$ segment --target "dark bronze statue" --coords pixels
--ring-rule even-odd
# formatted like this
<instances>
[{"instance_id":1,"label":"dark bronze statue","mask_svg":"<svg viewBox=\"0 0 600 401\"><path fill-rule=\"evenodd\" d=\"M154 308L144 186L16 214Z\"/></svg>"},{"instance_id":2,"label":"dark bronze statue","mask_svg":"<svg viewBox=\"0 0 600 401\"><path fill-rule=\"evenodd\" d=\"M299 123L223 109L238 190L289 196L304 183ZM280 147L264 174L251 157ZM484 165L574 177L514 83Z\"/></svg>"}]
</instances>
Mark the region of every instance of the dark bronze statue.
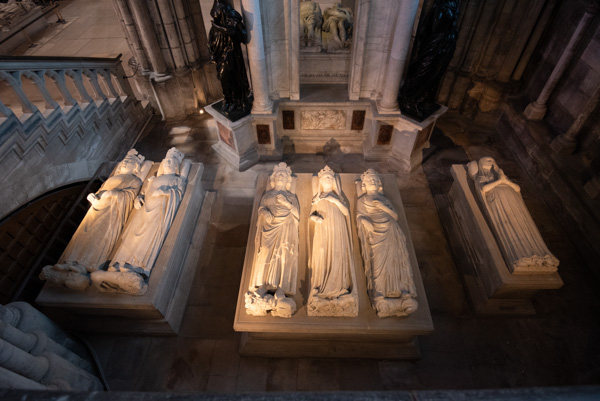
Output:
<instances>
[{"instance_id":1,"label":"dark bronze statue","mask_svg":"<svg viewBox=\"0 0 600 401\"><path fill-rule=\"evenodd\" d=\"M402 113L422 121L441 107L435 103L435 98L440 81L452 58L456 45L458 33L458 22L459 0L434 0L434 4L419 26L405 83L400 90L398 100Z\"/></svg>"},{"instance_id":2,"label":"dark bronze statue","mask_svg":"<svg viewBox=\"0 0 600 401\"><path fill-rule=\"evenodd\" d=\"M247 32L242 20L242 16L223 0L215 0L210 13L213 20L209 35L209 44L211 55L211 60L216 63L217 71L217 76L221 83L224 97L224 101L220 104L220 111L230 118L246 114L250 111L252 103L252 97L246 72L244 60L240 43L247 43Z\"/></svg>"}]
</instances>

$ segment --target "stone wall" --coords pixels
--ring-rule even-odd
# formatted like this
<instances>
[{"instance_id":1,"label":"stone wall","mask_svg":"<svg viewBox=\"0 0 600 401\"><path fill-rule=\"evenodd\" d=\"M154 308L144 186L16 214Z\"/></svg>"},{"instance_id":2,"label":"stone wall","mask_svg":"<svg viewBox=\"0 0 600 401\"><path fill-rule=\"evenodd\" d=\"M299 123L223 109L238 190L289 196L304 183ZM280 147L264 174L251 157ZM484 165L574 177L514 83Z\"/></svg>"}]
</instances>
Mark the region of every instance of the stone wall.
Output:
<instances>
[{"instance_id":1,"label":"stone wall","mask_svg":"<svg viewBox=\"0 0 600 401\"><path fill-rule=\"evenodd\" d=\"M597 15L576 50L573 59L547 103L548 109L545 120L558 134L565 133L581 112L594 93L600 85L600 26ZM525 93L529 100L535 100L542 89L582 17L589 2L579 0L561 4L555 11L541 40L524 74ZM591 117L580 132L579 148L586 163L599 158L600 154L600 120L596 112Z\"/></svg>"},{"instance_id":2,"label":"stone wall","mask_svg":"<svg viewBox=\"0 0 600 401\"><path fill-rule=\"evenodd\" d=\"M505 97L519 87L524 69L529 63L533 52L555 7L556 0L535 0L531 1L505 0L465 0L460 2L459 25L459 33L455 53L441 84L438 95L438 102L447 106L451 109L457 109L466 116L474 117L481 112L492 112L496 110ZM422 13L423 17L432 4L432 0L425 0Z\"/></svg>"}]
</instances>

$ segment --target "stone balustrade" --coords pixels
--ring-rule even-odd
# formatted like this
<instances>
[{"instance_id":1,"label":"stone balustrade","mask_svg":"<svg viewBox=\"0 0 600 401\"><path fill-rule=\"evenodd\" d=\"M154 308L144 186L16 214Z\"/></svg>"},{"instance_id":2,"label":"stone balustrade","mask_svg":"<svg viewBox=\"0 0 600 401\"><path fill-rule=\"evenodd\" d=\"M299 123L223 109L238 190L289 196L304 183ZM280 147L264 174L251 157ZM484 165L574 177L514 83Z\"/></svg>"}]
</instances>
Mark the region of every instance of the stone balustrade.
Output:
<instances>
[{"instance_id":1,"label":"stone balustrade","mask_svg":"<svg viewBox=\"0 0 600 401\"><path fill-rule=\"evenodd\" d=\"M0 67L0 81L6 85L0 85L0 165L4 173L2 187L9 190L0 195L0 218L29 201L53 189L75 182L89 180L102 162L115 159L128 150L151 115L151 108L143 105L135 97L123 70L120 57L113 58L29 57L4 57Z\"/></svg>"}]
</instances>

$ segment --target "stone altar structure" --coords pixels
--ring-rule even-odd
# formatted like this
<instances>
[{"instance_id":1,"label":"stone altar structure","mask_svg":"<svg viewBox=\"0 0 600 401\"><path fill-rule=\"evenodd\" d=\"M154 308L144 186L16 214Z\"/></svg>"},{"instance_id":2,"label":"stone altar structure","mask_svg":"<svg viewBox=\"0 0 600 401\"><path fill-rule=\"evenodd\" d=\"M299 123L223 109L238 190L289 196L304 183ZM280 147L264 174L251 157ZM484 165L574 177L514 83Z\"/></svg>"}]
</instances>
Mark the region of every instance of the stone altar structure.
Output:
<instances>
[{"instance_id":1,"label":"stone altar structure","mask_svg":"<svg viewBox=\"0 0 600 401\"><path fill-rule=\"evenodd\" d=\"M171 148L161 163L155 176L148 177L146 187L138 197L135 204L138 211L132 217L123 233L120 244L116 249L107 271L100 270L92 273L92 280L95 286L102 291L125 293L135 295L143 295L147 289L147 280L150 275L162 246L177 212L185 191L191 164L188 160L184 160L184 155L175 148Z\"/></svg>"},{"instance_id":2,"label":"stone altar structure","mask_svg":"<svg viewBox=\"0 0 600 401\"><path fill-rule=\"evenodd\" d=\"M416 311L418 307L416 290L413 278L405 235L397 222L399 216L389 199L385 196L380 178L374 170L369 169L362 175L356 186L357 194L356 218L369 294L373 308L377 311L378 317L406 316Z\"/></svg>"},{"instance_id":3,"label":"stone altar structure","mask_svg":"<svg viewBox=\"0 0 600 401\"><path fill-rule=\"evenodd\" d=\"M253 316L246 313L245 302L252 275L252 265L256 249L255 239L261 199L269 184L269 179L266 174L260 176L256 187L255 198L234 324L234 329L242 333L240 352L245 355L288 357L336 357L414 359L420 357L417 336L431 333L434 329L401 199L394 175L386 174L380 175L387 197L398 214L398 225L406 236L406 243L416 291L419 297L419 307L413 314L401 317L379 318L375 309L371 307L367 287L367 280L362 265L357 228L354 223L349 226L353 246L351 254L355 287L358 300L358 313L356 317L309 316L308 309L311 288L310 253L309 228L316 223L310 219L313 191L312 186L313 174L297 174L296 193L300 207L298 259L298 273L295 293L292 297L298 309L290 318L284 319L267 314L263 316ZM349 195L347 206L352 216L357 207L357 200L355 196L355 181L361 176L357 174L338 174L341 192Z\"/></svg>"},{"instance_id":4,"label":"stone altar structure","mask_svg":"<svg viewBox=\"0 0 600 401\"><path fill-rule=\"evenodd\" d=\"M133 148L115 168L112 174L102 185L96 193L90 193L87 198L91 204L88 211L57 264L44 267L39 278L52 284L63 286L78 291L83 291L91 284L90 273L106 267L111 253L127 221L135 199L152 165L150 161L144 162L144 157Z\"/></svg>"},{"instance_id":5,"label":"stone altar structure","mask_svg":"<svg viewBox=\"0 0 600 401\"><path fill-rule=\"evenodd\" d=\"M318 46L316 38L313 47L301 46L309 35L307 26L312 30L304 17L310 10L311 1L285 3L273 1L242 0L242 6L246 20L256 19L256 26L247 25L250 40L248 44L248 60L256 104L260 92L264 104L274 104L270 107L253 110L251 115L232 123L218 113L219 103L208 106L205 110L218 121L219 142L213 146L214 151L241 171L261 161L280 160L286 147L297 153L324 152L330 144L339 145L341 152L364 154L365 160L389 162L392 167L401 171L410 171L421 163L422 150L428 146L431 133L438 117L446 111L445 106L420 122L400 113L397 98L401 79L408 55L419 2L415 0L403 1L397 6L393 2L358 0L343 12L345 18L330 17L328 26L334 27L340 36L340 25L344 27L346 38L339 52L329 53L316 50ZM304 121L320 111L327 118L335 116L335 124L324 123L305 128ZM352 40L347 41L350 18L352 22ZM332 32L323 36L335 36ZM318 19L313 15L310 21Z\"/></svg>"},{"instance_id":6,"label":"stone altar structure","mask_svg":"<svg viewBox=\"0 0 600 401\"><path fill-rule=\"evenodd\" d=\"M201 163L191 163L183 197L152 268L152 273L147 281L147 290L142 295L134 296L127 294L100 291L95 285L84 292L74 292L58 287L45 285L35 301L47 314L71 329L88 332L99 332L156 335L172 335L178 332L206 233L215 196L214 192L205 192L202 186L201 179L204 168ZM153 176L160 166L155 165L149 174ZM132 221L137 213L143 213L142 209L133 211ZM123 274L118 272L111 272L115 274Z\"/></svg>"},{"instance_id":7,"label":"stone altar structure","mask_svg":"<svg viewBox=\"0 0 600 401\"><path fill-rule=\"evenodd\" d=\"M246 312L251 315L265 316L269 310L273 316L289 318L296 310L296 305L292 297L296 292L298 264L298 245L299 241L298 232L300 207L295 192L295 179L292 175L291 169L284 163L279 163L274 168L269 180L269 188L262 197L260 202L255 241L255 252L252 264L252 275L249 287L245 297Z\"/></svg>"},{"instance_id":8,"label":"stone altar structure","mask_svg":"<svg viewBox=\"0 0 600 401\"><path fill-rule=\"evenodd\" d=\"M564 285L556 269L549 266L559 263L547 250L542 250L542 258L531 258L531 253L522 251L530 247L531 224L535 225L530 217L524 217L528 213L519 193L514 190L519 187L505 178L500 178L500 168L493 171L495 162L490 158L482 158L480 166L471 164L470 175L480 182L476 184L470 176L466 165L453 165L451 170L454 181L447 197L437 196L436 201L440 215L448 234L449 242L469 296L476 313L480 315L527 315L536 314L530 299L537 290L557 289ZM547 266L537 268L528 264L534 260L549 262ZM522 259L518 255L529 255ZM497 201L498 205L489 205ZM523 240L518 238L525 234Z\"/></svg>"}]
</instances>

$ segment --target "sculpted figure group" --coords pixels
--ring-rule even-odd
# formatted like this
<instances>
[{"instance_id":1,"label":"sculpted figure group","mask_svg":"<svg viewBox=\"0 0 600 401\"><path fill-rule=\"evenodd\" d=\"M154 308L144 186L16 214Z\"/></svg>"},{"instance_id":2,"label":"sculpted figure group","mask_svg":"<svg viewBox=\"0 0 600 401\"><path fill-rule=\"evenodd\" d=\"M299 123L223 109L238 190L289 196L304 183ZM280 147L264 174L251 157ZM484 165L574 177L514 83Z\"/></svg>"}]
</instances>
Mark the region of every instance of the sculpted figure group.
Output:
<instances>
[{"instance_id":1,"label":"sculpted figure group","mask_svg":"<svg viewBox=\"0 0 600 401\"><path fill-rule=\"evenodd\" d=\"M43 267L40 278L56 285L79 291L86 290L92 283L102 291L118 292L141 296L147 289L147 282L157 257L174 219L186 188L187 178L191 165L177 149L171 148L160 165L156 176L151 176L142 184L153 163L145 161L133 148L97 192L88 196L91 206L57 265ZM136 210L129 219L133 206Z\"/></svg>"},{"instance_id":2,"label":"sculpted figure group","mask_svg":"<svg viewBox=\"0 0 600 401\"><path fill-rule=\"evenodd\" d=\"M308 316L358 317L358 295L352 237L351 212L338 175L327 166L311 179L313 195L308 218L308 254L307 261L309 272L307 311ZM246 312L251 315L264 316L270 311L271 315L289 318L295 313L297 305L293 298L297 290L300 207L295 192L295 177L284 162L274 167L269 180L269 187L261 199L258 211L255 245L250 282L245 298ZM360 239L368 290L372 305L379 317L405 316L417 310L416 294L405 236L397 222L398 215L390 202L384 195L380 179L373 170L368 170L357 184L356 222Z\"/></svg>"},{"instance_id":3,"label":"sculpted figure group","mask_svg":"<svg viewBox=\"0 0 600 401\"><path fill-rule=\"evenodd\" d=\"M334 3L332 7L328 8L322 13L320 5L316 1L307 0L300 2L300 42L302 47L306 50L313 49L317 51L321 51L322 41L326 43L325 50L328 52L334 52L346 51L350 48L354 19L353 11L347 7L342 7L342 4L338 2Z\"/></svg>"}]
</instances>

